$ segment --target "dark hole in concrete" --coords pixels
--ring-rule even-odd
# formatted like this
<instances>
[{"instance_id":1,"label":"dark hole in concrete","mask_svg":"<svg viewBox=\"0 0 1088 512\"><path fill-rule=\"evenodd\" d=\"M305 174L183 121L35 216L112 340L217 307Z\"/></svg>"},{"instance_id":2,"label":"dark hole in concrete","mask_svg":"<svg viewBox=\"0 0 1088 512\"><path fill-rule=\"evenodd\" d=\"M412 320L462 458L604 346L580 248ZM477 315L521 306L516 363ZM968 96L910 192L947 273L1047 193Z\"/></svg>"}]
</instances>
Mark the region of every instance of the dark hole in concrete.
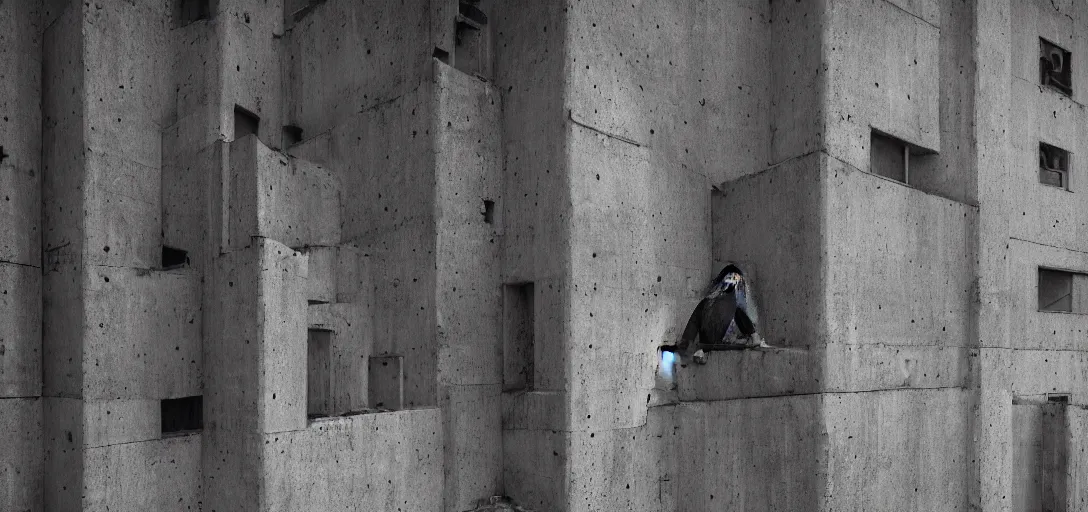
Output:
<instances>
[{"instance_id":1,"label":"dark hole in concrete","mask_svg":"<svg viewBox=\"0 0 1088 512\"><path fill-rule=\"evenodd\" d=\"M1070 158L1069 152L1065 150L1052 145L1040 142L1039 155L1039 182L1046 185L1064 189L1068 189L1068 182Z\"/></svg>"},{"instance_id":2,"label":"dark hole in concrete","mask_svg":"<svg viewBox=\"0 0 1088 512\"><path fill-rule=\"evenodd\" d=\"M171 399L164 399L160 401L161 422L161 434L181 434L202 431L203 423L202 395L193 396Z\"/></svg>"},{"instance_id":3,"label":"dark hole in concrete","mask_svg":"<svg viewBox=\"0 0 1088 512\"><path fill-rule=\"evenodd\" d=\"M1043 268L1038 268L1038 310L1048 312L1072 312L1074 299L1073 292L1074 276L1072 272Z\"/></svg>"},{"instance_id":4,"label":"dark hole in concrete","mask_svg":"<svg viewBox=\"0 0 1088 512\"><path fill-rule=\"evenodd\" d=\"M0 146L0 163L4 163L2 162L9 156L11 156L9 154L5 153L4 148L1 144Z\"/></svg>"},{"instance_id":5,"label":"dark hole in concrete","mask_svg":"<svg viewBox=\"0 0 1088 512\"><path fill-rule=\"evenodd\" d=\"M189 264L190 261L187 255L187 251L167 246L162 246L161 264L161 268L166 269L173 269L183 267Z\"/></svg>"},{"instance_id":6,"label":"dark hole in concrete","mask_svg":"<svg viewBox=\"0 0 1088 512\"><path fill-rule=\"evenodd\" d=\"M449 52L445 50L435 46L432 56L437 59L447 64L451 63L450 62L450 56Z\"/></svg>"},{"instance_id":7,"label":"dark hole in concrete","mask_svg":"<svg viewBox=\"0 0 1088 512\"><path fill-rule=\"evenodd\" d=\"M1040 68L1041 84L1049 86L1068 96L1072 95L1071 53L1049 41L1040 38Z\"/></svg>"},{"instance_id":8,"label":"dark hole in concrete","mask_svg":"<svg viewBox=\"0 0 1088 512\"><path fill-rule=\"evenodd\" d=\"M210 0L176 0L174 6L174 16L175 26L180 27L185 26L197 21L211 19L213 12L212 6Z\"/></svg>"},{"instance_id":9,"label":"dark hole in concrete","mask_svg":"<svg viewBox=\"0 0 1088 512\"><path fill-rule=\"evenodd\" d=\"M234 140L238 140L250 134L256 135L258 131L260 119L257 115L246 109L240 106L236 105L234 111Z\"/></svg>"},{"instance_id":10,"label":"dark hole in concrete","mask_svg":"<svg viewBox=\"0 0 1088 512\"><path fill-rule=\"evenodd\" d=\"M456 19L455 44L453 63L455 68L467 74L473 75L487 81L491 75L490 34L487 15L480 9L477 2L463 2L459 2L459 12Z\"/></svg>"},{"instance_id":11,"label":"dark hole in concrete","mask_svg":"<svg viewBox=\"0 0 1088 512\"><path fill-rule=\"evenodd\" d=\"M535 372L535 288L532 282L509 284L504 286L503 321L503 390L530 390L534 388Z\"/></svg>"},{"instance_id":12,"label":"dark hole in concrete","mask_svg":"<svg viewBox=\"0 0 1088 512\"><path fill-rule=\"evenodd\" d=\"M932 167L935 163L933 151L914 145L890 135L872 129L871 139L870 172L907 184L911 184L911 168L926 169Z\"/></svg>"},{"instance_id":13,"label":"dark hole in concrete","mask_svg":"<svg viewBox=\"0 0 1088 512\"><path fill-rule=\"evenodd\" d=\"M486 25L488 22L488 16L478 7L478 2L466 1L461 1L459 4L459 12L462 16L478 25Z\"/></svg>"},{"instance_id":14,"label":"dark hole in concrete","mask_svg":"<svg viewBox=\"0 0 1088 512\"><path fill-rule=\"evenodd\" d=\"M485 223L490 224L494 224L494 213L495 205L494 201L490 200L484 200L484 209L483 214Z\"/></svg>"},{"instance_id":15,"label":"dark hole in concrete","mask_svg":"<svg viewBox=\"0 0 1088 512\"><path fill-rule=\"evenodd\" d=\"M1053 403L1068 404L1070 401L1070 395L1067 393L1047 393L1047 402Z\"/></svg>"},{"instance_id":16,"label":"dark hole in concrete","mask_svg":"<svg viewBox=\"0 0 1088 512\"><path fill-rule=\"evenodd\" d=\"M307 371L307 417L311 419L329 416L331 412L331 351L333 331L321 329L308 329Z\"/></svg>"},{"instance_id":17,"label":"dark hole in concrete","mask_svg":"<svg viewBox=\"0 0 1088 512\"><path fill-rule=\"evenodd\" d=\"M293 125L285 125L283 128L283 132L284 146L287 147L298 143L303 140L303 130L301 127Z\"/></svg>"}]
</instances>

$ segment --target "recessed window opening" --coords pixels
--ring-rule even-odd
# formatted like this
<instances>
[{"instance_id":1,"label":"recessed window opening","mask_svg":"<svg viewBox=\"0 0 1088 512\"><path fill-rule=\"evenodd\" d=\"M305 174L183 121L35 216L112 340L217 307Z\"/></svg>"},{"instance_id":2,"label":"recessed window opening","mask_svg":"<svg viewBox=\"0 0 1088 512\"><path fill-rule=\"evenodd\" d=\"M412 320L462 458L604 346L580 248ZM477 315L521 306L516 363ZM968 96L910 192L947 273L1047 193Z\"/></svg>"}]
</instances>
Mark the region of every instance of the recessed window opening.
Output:
<instances>
[{"instance_id":1,"label":"recessed window opening","mask_svg":"<svg viewBox=\"0 0 1088 512\"><path fill-rule=\"evenodd\" d=\"M307 419L314 419L331 415L331 349L333 334L331 330L317 329L308 329L307 371Z\"/></svg>"},{"instance_id":2,"label":"recessed window opening","mask_svg":"<svg viewBox=\"0 0 1088 512\"><path fill-rule=\"evenodd\" d=\"M495 205L494 201L490 200L483 200L484 208L483 214L485 223L490 224L494 224L494 215Z\"/></svg>"},{"instance_id":3,"label":"recessed window opening","mask_svg":"<svg viewBox=\"0 0 1088 512\"><path fill-rule=\"evenodd\" d=\"M1068 404L1070 401L1070 393L1046 393L1047 402L1051 403L1055 403Z\"/></svg>"},{"instance_id":4,"label":"recessed window opening","mask_svg":"<svg viewBox=\"0 0 1088 512\"><path fill-rule=\"evenodd\" d=\"M535 291L533 282L510 284L504 286L503 319L503 387L506 391L533 389L535 382Z\"/></svg>"},{"instance_id":5,"label":"recessed window opening","mask_svg":"<svg viewBox=\"0 0 1088 512\"><path fill-rule=\"evenodd\" d=\"M301 127L293 125L287 125L283 127L284 148L297 144L303 140L303 131Z\"/></svg>"},{"instance_id":6,"label":"recessed window opening","mask_svg":"<svg viewBox=\"0 0 1088 512\"><path fill-rule=\"evenodd\" d=\"M175 0L174 15L175 25L179 27L185 26L197 21L211 19L212 15L211 0Z\"/></svg>"},{"instance_id":7,"label":"recessed window opening","mask_svg":"<svg viewBox=\"0 0 1088 512\"><path fill-rule=\"evenodd\" d=\"M479 8L479 1L460 1L459 6L459 12L456 18L454 67L459 70L485 80L490 79L490 33L487 14Z\"/></svg>"},{"instance_id":8,"label":"recessed window opening","mask_svg":"<svg viewBox=\"0 0 1088 512\"><path fill-rule=\"evenodd\" d=\"M167 246L162 246L161 264L161 268L167 270L181 268L191 263L187 255L187 251Z\"/></svg>"},{"instance_id":9,"label":"recessed window opening","mask_svg":"<svg viewBox=\"0 0 1088 512\"><path fill-rule=\"evenodd\" d=\"M1074 273L1065 271L1043 268L1038 268L1038 310L1046 312L1064 312L1069 313L1073 312L1074 298Z\"/></svg>"},{"instance_id":10,"label":"recessed window opening","mask_svg":"<svg viewBox=\"0 0 1088 512\"><path fill-rule=\"evenodd\" d=\"M1049 86L1068 96L1072 96L1071 53L1049 41L1040 38L1040 67L1041 83L1045 86Z\"/></svg>"},{"instance_id":11,"label":"recessed window opening","mask_svg":"<svg viewBox=\"0 0 1088 512\"><path fill-rule=\"evenodd\" d=\"M4 148L1 144L0 147L0 163L3 163L4 159L11 155L5 153Z\"/></svg>"},{"instance_id":12,"label":"recessed window opening","mask_svg":"<svg viewBox=\"0 0 1088 512\"><path fill-rule=\"evenodd\" d=\"M450 62L450 55L448 51L438 47L435 47L432 54L433 58L435 58L447 64L451 63Z\"/></svg>"},{"instance_id":13,"label":"recessed window opening","mask_svg":"<svg viewBox=\"0 0 1088 512\"><path fill-rule=\"evenodd\" d=\"M1060 148L1044 143L1040 143L1039 156L1039 182L1046 185L1069 190L1070 153Z\"/></svg>"},{"instance_id":14,"label":"recessed window opening","mask_svg":"<svg viewBox=\"0 0 1088 512\"><path fill-rule=\"evenodd\" d=\"M895 137L883 133L876 130L871 130L871 150L870 169L872 173L906 184L911 184L911 168L929 164L935 155L933 151L913 145Z\"/></svg>"},{"instance_id":15,"label":"recessed window opening","mask_svg":"<svg viewBox=\"0 0 1088 512\"><path fill-rule=\"evenodd\" d=\"M164 399L160 401L161 424L161 436L180 435L202 431L203 422L202 395L193 396L171 399Z\"/></svg>"},{"instance_id":16,"label":"recessed window opening","mask_svg":"<svg viewBox=\"0 0 1088 512\"><path fill-rule=\"evenodd\" d=\"M238 140L248 135L258 133L260 118L252 112L240 106L236 105L234 111L234 140Z\"/></svg>"}]
</instances>

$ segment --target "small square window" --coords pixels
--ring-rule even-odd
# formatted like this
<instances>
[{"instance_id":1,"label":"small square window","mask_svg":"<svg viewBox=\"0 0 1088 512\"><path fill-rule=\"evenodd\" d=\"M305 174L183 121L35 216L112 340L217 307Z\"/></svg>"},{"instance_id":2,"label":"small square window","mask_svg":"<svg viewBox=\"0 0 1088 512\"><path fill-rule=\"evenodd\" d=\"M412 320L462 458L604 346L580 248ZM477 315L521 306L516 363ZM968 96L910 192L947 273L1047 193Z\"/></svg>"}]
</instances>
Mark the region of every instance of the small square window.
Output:
<instances>
[{"instance_id":1,"label":"small square window","mask_svg":"<svg viewBox=\"0 0 1088 512\"><path fill-rule=\"evenodd\" d=\"M1040 72L1042 84L1053 88L1068 96L1072 96L1071 53L1060 47L1044 39L1040 39Z\"/></svg>"},{"instance_id":2,"label":"small square window","mask_svg":"<svg viewBox=\"0 0 1088 512\"><path fill-rule=\"evenodd\" d=\"M1039 182L1045 185L1066 189L1070 188L1069 186L1070 153L1060 148L1044 143L1040 143L1039 156Z\"/></svg>"},{"instance_id":3,"label":"small square window","mask_svg":"<svg viewBox=\"0 0 1088 512\"><path fill-rule=\"evenodd\" d=\"M1074 273L1070 272L1043 268L1038 269L1038 310L1046 312L1073 312L1074 300Z\"/></svg>"},{"instance_id":4,"label":"small square window","mask_svg":"<svg viewBox=\"0 0 1088 512\"><path fill-rule=\"evenodd\" d=\"M910 173L912 166L933 165L932 158L936 153L921 147L916 146L892 136L891 136L872 129L871 136L870 172L906 184L910 184Z\"/></svg>"},{"instance_id":5,"label":"small square window","mask_svg":"<svg viewBox=\"0 0 1088 512\"><path fill-rule=\"evenodd\" d=\"M161 425L161 432L162 436L192 433L202 430L202 395L171 399L160 400Z\"/></svg>"}]
</instances>

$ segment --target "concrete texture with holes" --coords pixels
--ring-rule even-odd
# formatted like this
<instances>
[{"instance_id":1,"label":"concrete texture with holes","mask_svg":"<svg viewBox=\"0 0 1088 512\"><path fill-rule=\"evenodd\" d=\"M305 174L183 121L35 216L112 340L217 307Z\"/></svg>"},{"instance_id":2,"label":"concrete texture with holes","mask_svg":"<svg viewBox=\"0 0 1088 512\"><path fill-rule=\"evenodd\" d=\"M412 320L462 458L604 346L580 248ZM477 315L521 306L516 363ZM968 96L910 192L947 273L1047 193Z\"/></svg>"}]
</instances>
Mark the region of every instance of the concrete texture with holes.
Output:
<instances>
[{"instance_id":1,"label":"concrete texture with holes","mask_svg":"<svg viewBox=\"0 0 1088 512\"><path fill-rule=\"evenodd\" d=\"M1088 274L1088 141L1088 6L1072 0L621 1L355 0L0 0L0 310L0 510L446 511L985 510L1081 510L1086 506L1088 408L1088 290L1074 277L1068 312L1040 310L1039 269ZM727 261L739 264L754 287L766 349L711 353L705 365L683 360L663 373L658 347L676 342L706 283ZM1070 153L1061 186L1040 182L1040 146ZM1060 48L1071 89L1049 86L1040 48Z\"/></svg>"}]
</instances>

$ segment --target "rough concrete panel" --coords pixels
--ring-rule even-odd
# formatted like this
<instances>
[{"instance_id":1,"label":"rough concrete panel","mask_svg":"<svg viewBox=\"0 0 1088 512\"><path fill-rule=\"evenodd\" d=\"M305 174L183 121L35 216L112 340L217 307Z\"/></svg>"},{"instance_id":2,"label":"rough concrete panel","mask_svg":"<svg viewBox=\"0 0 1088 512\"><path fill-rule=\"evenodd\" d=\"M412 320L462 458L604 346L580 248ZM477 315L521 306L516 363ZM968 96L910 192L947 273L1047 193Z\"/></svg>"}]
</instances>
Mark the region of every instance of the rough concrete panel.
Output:
<instances>
[{"instance_id":1,"label":"rough concrete panel","mask_svg":"<svg viewBox=\"0 0 1088 512\"><path fill-rule=\"evenodd\" d=\"M654 149L661 158L719 182L766 168L769 133L770 80L768 37L770 3L755 1L731 2L691 2L662 5L605 0L573 3L569 17L569 33L578 35L570 47L567 83L571 121ZM724 53L735 57L730 59L716 58Z\"/></svg>"},{"instance_id":2,"label":"rough concrete panel","mask_svg":"<svg viewBox=\"0 0 1088 512\"><path fill-rule=\"evenodd\" d=\"M1073 97L1080 103L1084 103L1086 88L1085 79L1088 79L1088 56L1083 53L1088 39L1083 32L1086 22L1084 6L1075 1L1055 0L1054 2L1024 1L1010 1L1013 22L1009 36L1011 69L1013 78L1033 86L1043 95L1062 96L1060 92L1040 85L1039 39L1044 38L1072 53L1071 69L1073 85Z\"/></svg>"},{"instance_id":3,"label":"rough concrete panel","mask_svg":"<svg viewBox=\"0 0 1088 512\"><path fill-rule=\"evenodd\" d=\"M677 381L680 399L687 401L713 401L739 398L813 393L822 389L823 360L827 351L820 348L778 348L765 350L725 351L710 354L706 365L690 364L676 368Z\"/></svg>"},{"instance_id":4,"label":"rough concrete panel","mask_svg":"<svg viewBox=\"0 0 1088 512\"><path fill-rule=\"evenodd\" d=\"M336 285L338 278L336 272L339 249L335 247L322 246L306 247L302 252L306 255L308 264L305 297L312 304L335 302L337 294Z\"/></svg>"},{"instance_id":5,"label":"rough concrete panel","mask_svg":"<svg viewBox=\"0 0 1088 512\"><path fill-rule=\"evenodd\" d=\"M755 293L759 308L761 333L770 345L795 347L823 343L827 335L825 324L823 259L825 228L819 219L825 210L825 200L819 183L827 160L822 154L814 154L800 159L792 160L758 174L727 183L712 198L713 230L713 257L716 262L738 261L755 284Z\"/></svg>"},{"instance_id":6,"label":"rough concrete panel","mask_svg":"<svg viewBox=\"0 0 1088 512\"><path fill-rule=\"evenodd\" d=\"M258 432L265 433L304 429L306 424L306 379L307 329L308 325L305 292L307 257L275 241L261 239L257 245L260 271L255 300L259 303L258 315L260 332L255 342L259 344L257 356L258 371L258 413L256 418Z\"/></svg>"},{"instance_id":7,"label":"rough concrete panel","mask_svg":"<svg viewBox=\"0 0 1088 512\"><path fill-rule=\"evenodd\" d=\"M505 429L503 433L503 482L505 493L518 503L533 510L562 510L566 508L566 498L569 487L569 476L571 468L569 460L569 441L564 433L553 430L513 430Z\"/></svg>"},{"instance_id":8,"label":"rough concrete panel","mask_svg":"<svg viewBox=\"0 0 1088 512\"><path fill-rule=\"evenodd\" d=\"M1064 350L1035 350L1019 349L1010 353L1003 359L983 360L989 370L1007 370L1007 379L999 384L1016 396L1034 396L1041 399L1046 393L1071 393L1073 403L1086 403L1084 397L1088 390L1088 352Z\"/></svg>"},{"instance_id":9,"label":"rough concrete panel","mask_svg":"<svg viewBox=\"0 0 1088 512\"><path fill-rule=\"evenodd\" d=\"M774 1L770 3L771 24L769 28L771 67L771 164L777 164L807 154L824 147L825 119L823 113L826 109L824 101L828 84L824 60L828 50L824 35L827 22L825 13L830 2L818 0L806 2Z\"/></svg>"},{"instance_id":10,"label":"rough concrete panel","mask_svg":"<svg viewBox=\"0 0 1088 512\"><path fill-rule=\"evenodd\" d=\"M334 334L331 347L332 401L331 405L334 414L358 411L368 406L368 363L373 342L372 325L369 307L364 304L354 303L315 304L308 307L308 323L311 328L320 328L332 330Z\"/></svg>"},{"instance_id":11,"label":"rough concrete panel","mask_svg":"<svg viewBox=\"0 0 1088 512\"><path fill-rule=\"evenodd\" d=\"M84 258L88 264L145 268L157 267L161 258L161 185L158 164L151 167L108 153L99 153L89 149L86 153L85 225Z\"/></svg>"},{"instance_id":12,"label":"rough concrete panel","mask_svg":"<svg viewBox=\"0 0 1088 512\"><path fill-rule=\"evenodd\" d=\"M408 411L358 415L318 421L303 430L264 435L264 460L266 465L262 483L261 509L271 512L306 510L442 510L443 465L441 412L437 409L419 409Z\"/></svg>"},{"instance_id":13,"label":"rough concrete panel","mask_svg":"<svg viewBox=\"0 0 1088 512\"><path fill-rule=\"evenodd\" d=\"M1055 93L1048 91L1040 92L1038 86L1023 80L1013 80L1012 89L1018 100L1011 106L1018 121L1011 126L1013 146L1010 160L1009 185L1019 192L1011 197L1011 236L1020 239L1083 251L1088 250L1088 223L1082 214L1088 206L1088 199L1083 192L1088 191L1088 160L1082 156L1088 154L1088 142L1084 141L1088 133L1088 115L1082 107ZM1062 148L1071 153L1068 191L1039 183L1039 146L1041 142Z\"/></svg>"},{"instance_id":14,"label":"rough concrete panel","mask_svg":"<svg viewBox=\"0 0 1088 512\"><path fill-rule=\"evenodd\" d=\"M160 440L87 448L84 456L86 465L83 504L83 510L199 510L204 499L201 481L201 435L187 435Z\"/></svg>"},{"instance_id":15,"label":"rough concrete panel","mask_svg":"<svg viewBox=\"0 0 1088 512\"><path fill-rule=\"evenodd\" d=\"M41 270L36 267L5 263L0 263L0 397L25 397L40 396L42 388Z\"/></svg>"},{"instance_id":16,"label":"rough concrete panel","mask_svg":"<svg viewBox=\"0 0 1088 512\"><path fill-rule=\"evenodd\" d=\"M268 147L281 148L284 96L282 92L281 41L283 34L283 0L262 1L245 0L232 2L219 2L215 19L216 35L223 43L220 60L219 81L221 134L225 140L234 140L234 111L236 104L261 118L257 135Z\"/></svg>"},{"instance_id":17,"label":"rough concrete panel","mask_svg":"<svg viewBox=\"0 0 1088 512\"><path fill-rule=\"evenodd\" d=\"M81 501L84 471L83 448L83 402L77 399L49 397L42 397L43 418L44 478L44 510L81 510Z\"/></svg>"},{"instance_id":18,"label":"rough concrete panel","mask_svg":"<svg viewBox=\"0 0 1088 512\"><path fill-rule=\"evenodd\" d=\"M503 494L502 473L503 462L502 458L501 383L483 385L456 385L442 386L442 398L440 402L443 413L445 445L444 457L445 491L445 510L470 510L478 499Z\"/></svg>"},{"instance_id":19,"label":"rough concrete panel","mask_svg":"<svg viewBox=\"0 0 1088 512\"><path fill-rule=\"evenodd\" d=\"M827 284L825 289L830 343L949 346L967 346L970 327L974 281L976 208L918 191L875 175L862 172L829 158L827 193Z\"/></svg>"},{"instance_id":20,"label":"rough concrete panel","mask_svg":"<svg viewBox=\"0 0 1088 512\"><path fill-rule=\"evenodd\" d=\"M915 145L932 150L940 150L939 107L939 28L886 1L851 0L831 3L827 14L826 39L827 62L828 98L826 146L829 153L858 169L870 169L870 131L875 129Z\"/></svg>"},{"instance_id":21,"label":"rough concrete panel","mask_svg":"<svg viewBox=\"0 0 1088 512\"><path fill-rule=\"evenodd\" d=\"M343 125L352 114L404 95L413 89L431 73L431 56L436 43L432 41L430 9L432 2L425 0L412 0L399 4L366 5L349 0L330 0L318 4L293 26L286 40L288 50L285 55L287 70L286 94L288 119L304 129L304 138Z\"/></svg>"},{"instance_id":22,"label":"rough concrete panel","mask_svg":"<svg viewBox=\"0 0 1088 512\"><path fill-rule=\"evenodd\" d=\"M84 377L83 396L89 399L172 398L200 394L202 378L201 298L201 277L190 270L156 271L97 266L89 269L85 283L83 302L87 307L84 327Z\"/></svg>"},{"instance_id":23,"label":"rough concrete panel","mask_svg":"<svg viewBox=\"0 0 1088 512\"><path fill-rule=\"evenodd\" d=\"M957 388L933 390L905 390L874 393L825 394L823 417L827 431L828 457L826 462L828 479L823 510L928 510L937 511L968 510L966 473L961 470L969 457L968 442L971 437L967 421L967 391Z\"/></svg>"},{"instance_id":24,"label":"rough concrete panel","mask_svg":"<svg viewBox=\"0 0 1088 512\"><path fill-rule=\"evenodd\" d=\"M1016 284L1010 292L1013 302L1006 312L1011 318L1010 345L1016 348L1082 350L1084 337L1088 330L1088 315L1081 314L1039 311L1038 286L1038 267L1047 267L1088 273L1088 253L1069 250L1012 239L1010 243L1010 280Z\"/></svg>"},{"instance_id":25,"label":"rough concrete panel","mask_svg":"<svg viewBox=\"0 0 1088 512\"><path fill-rule=\"evenodd\" d=\"M691 511L744 510L823 510L823 494L828 477L826 440L821 422L821 398L817 395L750 399L731 401L682 403L677 410L681 442L677 455L681 462L677 476L678 510Z\"/></svg>"},{"instance_id":26,"label":"rough concrete panel","mask_svg":"<svg viewBox=\"0 0 1088 512\"><path fill-rule=\"evenodd\" d=\"M160 400L119 400L86 400L83 407L84 445L91 448L127 443L140 442L159 439L161 432L161 411Z\"/></svg>"},{"instance_id":27,"label":"rough concrete panel","mask_svg":"<svg viewBox=\"0 0 1088 512\"><path fill-rule=\"evenodd\" d=\"M35 511L42 510L44 499L43 495L44 461L42 431L42 400L38 398L0 398L0 434L5 439L0 449L0 509L14 511Z\"/></svg>"},{"instance_id":28,"label":"rough concrete panel","mask_svg":"<svg viewBox=\"0 0 1088 512\"><path fill-rule=\"evenodd\" d=\"M549 430L568 430L570 414L566 411L570 409L569 393L552 391L515 391L502 393L502 423L504 430L544 429Z\"/></svg>"},{"instance_id":29,"label":"rough concrete panel","mask_svg":"<svg viewBox=\"0 0 1088 512\"><path fill-rule=\"evenodd\" d=\"M255 137L247 137L230 144L230 199L229 204L230 248L235 249L248 245L254 236L266 237L295 248L311 245L335 246L340 242L340 194L336 179L328 170L270 149Z\"/></svg>"},{"instance_id":30,"label":"rough concrete panel","mask_svg":"<svg viewBox=\"0 0 1088 512\"><path fill-rule=\"evenodd\" d=\"M81 396L83 384L83 331L75 326L84 325L83 280L81 269L78 265L66 264L62 269L58 266L47 271L42 279L42 394L48 396Z\"/></svg>"},{"instance_id":31,"label":"rough concrete panel","mask_svg":"<svg viewBox=\"0 0 1088 512\"><path fill-rule=\"evenodd\" d=\"M1088 506L1088 458L1085 449L1085 440L1088 433L1088 412L1082 407L1068 407L1065 411L1067 419L1069 446L1068 455L1069 461L1067 481L1068 489L1068 510L1081 510Z\"/></svg>"}]
</instances>

